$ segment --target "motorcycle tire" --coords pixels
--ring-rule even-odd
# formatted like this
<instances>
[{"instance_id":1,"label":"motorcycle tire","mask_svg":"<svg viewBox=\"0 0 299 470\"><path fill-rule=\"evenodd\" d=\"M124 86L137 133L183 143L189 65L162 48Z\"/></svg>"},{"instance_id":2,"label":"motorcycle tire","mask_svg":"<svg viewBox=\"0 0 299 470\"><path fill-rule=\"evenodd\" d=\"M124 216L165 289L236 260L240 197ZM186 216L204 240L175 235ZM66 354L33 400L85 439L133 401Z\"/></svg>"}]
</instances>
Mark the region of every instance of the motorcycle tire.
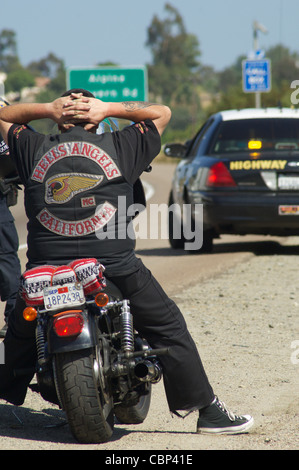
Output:
<instances>
[{"instance_id":1,"label":"motorcycle tire","mask_svg":"<svg viewBox=\"0 0 299 470\"><path fill-rule=\"evenodd\" d=\"M93 349L83 349L85 350L72 351L55 355L55 364L57 385L62 407L66 414L69 426L72 433L76 440L80 443L100 443L107 442L113 434L114 422L113 404L112 397L107 403L107 392L103 394L96 378L94 369L95 353Z\"/></svg>"},{"instance_id":2,"label":"motorcycle tire","mask_svg":"<svg viewBox=\"0 0 299 470\"><path fill-rule=\"evenodd\" d=\"M150 384L149 394L140 396L138 403L135 405L130 406L118 405L114 407L114 412L117 419L121 424L140 424L144 421L147 416L150 407L151 397L151 386Z\"/></svg>"}]
</instances>

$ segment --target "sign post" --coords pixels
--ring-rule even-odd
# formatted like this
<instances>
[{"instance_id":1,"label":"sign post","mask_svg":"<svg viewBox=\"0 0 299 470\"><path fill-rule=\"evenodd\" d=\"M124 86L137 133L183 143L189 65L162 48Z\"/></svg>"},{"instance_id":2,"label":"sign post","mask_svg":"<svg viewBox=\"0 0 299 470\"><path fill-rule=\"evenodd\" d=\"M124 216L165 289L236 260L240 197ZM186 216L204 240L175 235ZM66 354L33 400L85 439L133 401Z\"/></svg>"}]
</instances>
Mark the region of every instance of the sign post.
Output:
<instances>
[{"instance_id":1,"label":"sign post","mask_svg":"<svg viewBox=\"0 0 299 470\"><path fill-rule=\"evenodd\" d=\"M257 108L261 106L260 99L260 92L269 92L271 89L271 63L269 59L247 59L242 62L243 91L248 93L252 92L256 93L256 106Z\"/></svg>"},{"instance_id":2,"label":"sign post","mask_svg":"<svg viewBox=\"0 0 299 470\"><path fill-rule=\"evenodd\" d=\"M124 101L147 101L148 92L147 71L146 66L132 67L99 67L90 68L69 68L67 71L67 85L68 89L75 88L83 88L93 93L95 97L105 101L111 101L115 102Z\"/></svg>"}]
</instances>

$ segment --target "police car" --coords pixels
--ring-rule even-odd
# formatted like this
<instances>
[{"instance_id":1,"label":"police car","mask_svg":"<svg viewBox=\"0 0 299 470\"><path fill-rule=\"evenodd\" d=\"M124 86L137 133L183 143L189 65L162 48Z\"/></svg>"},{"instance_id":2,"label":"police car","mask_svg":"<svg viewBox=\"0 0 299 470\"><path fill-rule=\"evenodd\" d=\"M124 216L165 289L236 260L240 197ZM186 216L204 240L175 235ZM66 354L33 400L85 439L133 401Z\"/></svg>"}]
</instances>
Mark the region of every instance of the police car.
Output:
<instances>
[{"instance_id":1,"label":"police car","mask_svg":"<svg viewBox=\"0 0 299 470\"><path fill-rule=\"evenodd\" d=\"M169 144L164 147L164 152L167 156L180 157L180 161L176 168L169 197L169 209L176 207L176 211L169 210L169 241L172 248L183 248L187 239L200 228L202 232L202 245L199 251L208 252L212 250L214 239L222 234L258 234L278 236L299 235L299 109L277 108L255 109L228 110L212 115L204 124L192 140L184 144ZM186 219L185 207L190 207L190 225L187 238L185 231ZM200 224L196 224L196 219L200 217ZM180 230L176 227L179 220Z\"/></svg>"}]
</instances>

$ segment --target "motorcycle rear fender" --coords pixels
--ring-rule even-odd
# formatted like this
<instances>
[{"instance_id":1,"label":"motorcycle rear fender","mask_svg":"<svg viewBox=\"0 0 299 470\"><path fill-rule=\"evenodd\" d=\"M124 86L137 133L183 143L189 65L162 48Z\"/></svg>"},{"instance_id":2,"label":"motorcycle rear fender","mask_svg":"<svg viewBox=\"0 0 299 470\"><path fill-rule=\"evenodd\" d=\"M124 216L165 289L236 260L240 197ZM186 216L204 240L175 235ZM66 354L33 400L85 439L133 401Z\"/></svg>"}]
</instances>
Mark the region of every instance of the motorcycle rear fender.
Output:
<instances>
[{"instance_id":1,"label":"motorcycle rear fender","mask_svg":"<svg viewBox=\"0 0 299 470\"><path fill-rule=\"evenodd\" d=\"M90 314L86 309L82 314L84 320L84 324L82 332L78 335L69 337L59 337L55 332L53 326L54 316L49 320L47 332L48 352L51 354L61 353L94 347L96 345L96 341L94 333L96 330L94 324L95 320L94 316Z\"/></svg>"},{"instance_id":2,"label":"motorcycle rear fender","mask_svg":"<svg viewBox=\"0 0 299 470\"><path fill-rule=\"evenodd\" d=\"M95 316L85 308L82 313L84 320L84 325L83 330L80 335L72 337L58 337L53 328L53 317L49 320L48 325L47 332L48 352L51 354L60 353L77 350L89 348L96 346L97 342L95 335L96 330L95 323ZM119 300L123 298L122 293L110 280L106 279L107 285L103 292L106 292L111 300L115 299Z\"/></svg>"}]
</instances>

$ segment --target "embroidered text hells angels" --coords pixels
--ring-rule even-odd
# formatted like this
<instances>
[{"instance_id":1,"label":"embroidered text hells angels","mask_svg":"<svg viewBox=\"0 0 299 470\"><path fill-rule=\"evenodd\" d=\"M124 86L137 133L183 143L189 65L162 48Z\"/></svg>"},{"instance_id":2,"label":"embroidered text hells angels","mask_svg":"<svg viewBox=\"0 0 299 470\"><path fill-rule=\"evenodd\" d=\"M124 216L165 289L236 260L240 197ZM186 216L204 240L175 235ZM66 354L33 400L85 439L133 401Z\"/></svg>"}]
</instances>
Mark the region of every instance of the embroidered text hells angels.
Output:
<instances>
[{"instance_id":1,"label":"embroidered text hells angels","mask_svg":"<svg viewBox=\"0 0 299 470\"><path fill-rule=\"evenodd\" d=\"M48 150L38 161L32 173L31 179L45 185L45 202L50 205L63 204L71 200L75 195L92 189L99 185L105 177L109 180L122 176L116 164L109 155L96 145L84 141L62 142ZM39 222L47 229L61 236L73 237L84 236L94 232L107 224L114 215L117 209L110 203L106 201L101 205L97 207L93 216L80 220L64 220L55 216L47 207L43 208L36 216ZM57 162L63 159L77 156L84 157L96 163L102 171L104 176L75 173L61 173L46 180L48 170Z\"/></svg>"},{"instance_id":2,"label":"embroidered text hells angels","mask_svg":"<svg viewBox=\"0 0 299 470\"><path fill-rule=\"evenodd\" d=\"M120 172L114 161L103 150L96 146L87 142L77 141L79 142L65 142L53 147L45 154L41 157L34 170L31 179L39 182L43 182L46 174L50 167L61 158L66 158L76 156L80 156L88 158L95 162L100 166L108 180L121 176Z\"/></svg>"}]
</instances>

